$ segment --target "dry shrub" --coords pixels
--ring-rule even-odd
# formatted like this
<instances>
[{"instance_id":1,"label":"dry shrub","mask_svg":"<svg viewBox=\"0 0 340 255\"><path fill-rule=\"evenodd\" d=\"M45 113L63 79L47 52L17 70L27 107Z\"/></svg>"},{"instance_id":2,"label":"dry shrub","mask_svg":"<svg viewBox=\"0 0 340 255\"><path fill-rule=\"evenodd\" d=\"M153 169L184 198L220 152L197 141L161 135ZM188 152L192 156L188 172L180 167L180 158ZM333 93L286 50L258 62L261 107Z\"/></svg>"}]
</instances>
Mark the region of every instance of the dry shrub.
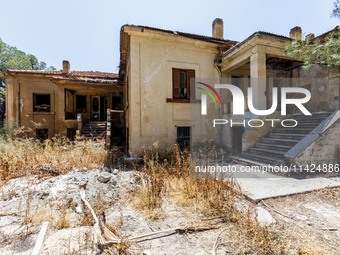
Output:
<instances>
[{"instance_id":1,"label":"dry shrub","mask_svg":"<svg viewBox=\"0 0 340 255\"><path fill-rule=\"evenodd\" d=\"M160 162L158 153L157 148L157 144L155 144L156 150L155 152L151 151L151 153L146 153L144 159L145 163L141 171L141 174L135 177L138 181L136 188L132 193L132 200L133 204L137 209L146 210L150 212L162 206L162 196L165 190L165 183L167 172L167 168L168 164Z\"/></svg>"},{"instance_id":2,"label":"dry shrub","mask_svg":"<svg viewBox=\"0 0 340 255\"><path fill-rule=\"evenodd\" d=\"M235 198L236 183L231 180L221 178L217 178L208 174L202 175L191 172L190 154L186 151L181 151L176 145L173 155L161 159L158 153L156 144L153 149L145 153L144 160L144 165L138 178L138 184L133 192L132 199L134 206L138 209L147 210L149 214L153 210L161 207L163 198L166 194L173 198L175 202L183 206L190 206L204 213L211 215L221 214L223 212L229 215L234 215L233 206Z\"/></svg>"},{"instance_id":3,"label":"dry shrub","mask_svg":"<svg viewBox=\"0 0 340 255\"><path fill-rule=\"evenodd\" d=\"M102 193L99 191L98 190L95 199L92 200L97 202L96 203L92 203L91 205L96 215L100 215L106 211L108 209L109 205L109 204L104 201L103 202ZM83 213L84 213L82 218L79 223L79 225L84 226L93 226L95 222L95 221L89 209L85 206Z\"/></svg>"},{"instance_id":4,"label":"dry shrub","mask_svg":"<svg viewBox=\"0 0 340 255\"><path fill-rule=\"evenodd\" d=\"M41 174L63 174L75 167L86 167L90 169L101 167L104 164L106 156L106 152L102 141L95 141L89 140L70 142L67 138L57 137L47 140L42 143L32 139L25 139L17 138L15 139L0 137L0 179L4 182L12 178L30 175Z\"/></svg>"},{"instance_id":5,"label":"dry shrub","mask_svg":"<svg viewBox=\"0 0 340 255\"><path fill-rule=\"evenodd\" d=\"M215 217L222 217L228 225L228 227L235 229L237 234L234 236L225 236L226 240L234 240L238 247L238 254L262 254L266 255L281 254L306 254L307 247L302 246L292 233L279 223L273 226L264 226L258 223L251 209L247 212L241 212L237 207L237 201L242 198L239 191L239 187L235 181L221 176L217 177L210 174L194 173L190 168L191 163L190 154L185 151L180 151L176 146L174 153L171 157L161 159L157 152L147 153L144 159L144 165L137 177L137 185L131 196L131 200L136 208L147 213L148 217L162 206L162 202L166 197L170 199L180 206L184 206L190 210L194 210L202 216Z\"/></svg>"},{"instance_id":6,"label":"dry shrub","mask_svg":"<svg viewBox=\"0 0 340 255\"><path fill-rule=\"evenodd\" d=\"M108 224L106 225L111 232L115 235L121 239L121 241L116 244L112 244L107 250L108 255L109 254L120 254L124 255L135 254L130 252L132 244L128 239L128 238L124 230L124 219L122 214L121 212L120 217L118 221L112 224Z\"/></svg>"},{"instance_id":7,"label":"dry shrub","mask_svg":"<svg viewBox=\"0 0 340 255\"><path fill-rule=\"evenodd\" d=\"M29 214L30 216L30 221L29 223L41 223L45 221L46 221L50 222L52 227L59 230L62 229L69 228L71 225L70 215L72 211L70 209L67 203L62 203L53 208L49 205L37 205L35 209ZM22 223L26 224L29 222L24 222Z\"/></svg>"},{"instance_id":8,"label":"dry shrub","mask_svg":"<svg viewBox=\"0 0 340 255\"><path fill-rule=\"evenodd\" d=\"M262 225L258 223L252 212L248 212L248 213L241 215L235 223L238 228L241 237L243 241L242 254L261 254L265 255L282 254L288 254L289 244L289 237L284 229L283 225L267 226Z\"/></svg>"}]
</instances>

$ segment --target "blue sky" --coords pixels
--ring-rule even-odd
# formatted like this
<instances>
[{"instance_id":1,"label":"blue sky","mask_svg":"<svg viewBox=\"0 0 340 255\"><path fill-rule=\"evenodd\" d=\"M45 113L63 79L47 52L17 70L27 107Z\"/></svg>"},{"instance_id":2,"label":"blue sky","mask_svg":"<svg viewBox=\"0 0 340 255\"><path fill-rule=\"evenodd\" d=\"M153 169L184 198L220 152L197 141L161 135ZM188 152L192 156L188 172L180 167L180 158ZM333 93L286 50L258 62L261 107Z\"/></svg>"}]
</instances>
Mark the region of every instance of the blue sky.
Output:
<instances>
[{"instance_id":1,"label":"blue sky","mask_svg":"<svg viewBox=\"0 0 340 255\"><path fill-rule=\"evenodd\" d=\"M211 35L211 24L216 17L224 19L224 38L240 41L256 31L260 30L288 36L289 29L297 25L301 26L304 34L313 33L317 35L334 28L340 22L334 18L330 18L334 0L211 0L207 1L195 0L173 0L169 1L135 0L118 1L114 0L61 0L57 1L45 0L3 0L1 4L0 27L0 38L7 43L33 55L60 70L62 59L70 60L72 70L92 70L117 72L119 63L119 37L120 27L124 24L144 25L185 32L207 35Z\"/></svg>"}]
</instances>

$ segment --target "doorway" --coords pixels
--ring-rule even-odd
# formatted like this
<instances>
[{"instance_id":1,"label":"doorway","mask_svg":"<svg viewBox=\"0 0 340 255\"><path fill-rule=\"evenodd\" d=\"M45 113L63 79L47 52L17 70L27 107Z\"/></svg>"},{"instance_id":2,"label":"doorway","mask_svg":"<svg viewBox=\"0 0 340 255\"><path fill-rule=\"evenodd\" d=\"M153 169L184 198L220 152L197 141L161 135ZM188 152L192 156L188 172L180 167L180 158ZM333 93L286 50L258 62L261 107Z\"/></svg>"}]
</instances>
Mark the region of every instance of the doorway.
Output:
<instances>
[{"instance_id":1,"label":"doorway","mask_svg":"<svg viewBox=\"0 0 340 255\"><path fill-rule=\"evenodd\" d=\"M244 127L238 126L240 127L235 126L237 127L232 127L232 139L233 143L232 146L233 150L237 152L242 152L242 149L243 139L242 139L244 131Z\"/></svg>"},{"instance_id":2,"label":"doorway","mask_svg":"<svg viewBox=\"0 0 340 255\"><path fill-rule=\"evenodd\" d=\"M94 121L105 121L106 119L107 113L106 113L108 106L108 97L106 96L92 96L91 99L91 120Z\"/></svg>"}]
</instances>

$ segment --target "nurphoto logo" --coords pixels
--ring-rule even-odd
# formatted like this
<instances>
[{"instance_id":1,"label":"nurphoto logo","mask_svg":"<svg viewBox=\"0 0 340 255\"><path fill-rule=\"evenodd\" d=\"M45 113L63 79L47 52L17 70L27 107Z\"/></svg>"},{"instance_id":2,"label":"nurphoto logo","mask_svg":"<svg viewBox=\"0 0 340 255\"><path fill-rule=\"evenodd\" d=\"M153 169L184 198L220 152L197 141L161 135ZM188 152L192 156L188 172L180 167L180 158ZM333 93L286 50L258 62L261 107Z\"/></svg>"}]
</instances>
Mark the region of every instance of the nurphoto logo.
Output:
<instances>
[{"instance_id":1,"label":"nurphoto logo","mask_svg":"<svg viewBox=\"0 0 340 255\"><path fill-rule=\"evenodd\" d=\"M299 87L284 87L280 88L280 93L277 87L272 87L272 103L270 108L265 110L261 109L256 109L254 105L255 98L252 87L247 87L247 103L248 109L252 114L260 116L267 116L273 114L277 109L279 104L282 116L287 116L287 105L293 105L299 109L304 115L312 115L306 108L304 104L310 101L311 97L311 92L307 89ZM227 89L232 94L233 104L232 115L245 115L245 96L242 90L238 86L229 84L216 84L212 86L206 83L201 82L197 82L200 86L197 88L205 93L201 93L201 115L207 115L207 108L208 104L207 99L207 94L217 106L217 100L222 107L223 103L222 98L216 89ZM280 121L283 127L294 127L298 124L296 120L292 119L285 119L281 120L277 119L249 119L247 122L248 126L253 127L262 127L265 122L269 122L273 128L277 121ZM231 126L236 125L246 125L246 119L241 122L236 122L232 120L222 119L213 119L213 128L217 125L223 125L230 123ZM300 98L289 98L289 95L296 95L297 93L304 96Z\"/></svg>"}]
</instances>

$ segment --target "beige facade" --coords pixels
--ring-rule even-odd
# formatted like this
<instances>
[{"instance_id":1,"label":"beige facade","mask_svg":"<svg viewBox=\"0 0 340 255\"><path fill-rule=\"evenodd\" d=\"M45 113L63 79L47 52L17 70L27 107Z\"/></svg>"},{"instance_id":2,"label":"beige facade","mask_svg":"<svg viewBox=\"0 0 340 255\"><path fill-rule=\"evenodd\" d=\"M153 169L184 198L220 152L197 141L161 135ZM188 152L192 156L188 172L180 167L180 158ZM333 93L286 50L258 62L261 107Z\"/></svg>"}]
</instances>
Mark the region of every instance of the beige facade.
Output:
<instances>
[{"instance_id":1,"label":"beige facade","mask_svg":"<svg viewBox=\"0 0 340 255\"><path fill-rule=\"evenodd\" d=\"M194 38L166 31L130 26L123 26L122 31L122 45L123 53L121 66L126 66L121 72L125 73L127 113L128 145L131 155L142 155L144 150L157 141L161 151L171 150L178 139L178 133L182 127L184 134L187 127L192 140L207 135L201 133L199 119L191 117L200 115L200 105L196 94L191 100L183 98L178 99L174 98L173 84L174 70L190 71L196 77L219 78L219 69L213 64L216 57L220 52L222 47L229 49L234 42L205 37Z\"/></svg>"},{"instance_id":2,"label":"beige facade","mask_svg":"<svg viewBox=\"0 0 340 255\"><path fill-rule=\"evenodd\" d=\"M1 76L5 79L6 87L6 117L8 124L13 124L22 128L28 136L42 139L56 135L68 136L72 138L79 127L79 117L84 124L91 121L106 121L106 113L107 109L123 109L122 95L123 89L122 84L117 83L117 74L99 72L69 71L69 64L66 60L66 70L55 71L9 70Z\"/></svg>"},{"instance_id":3,"label":"beige facade","mask_svg":"<svg viewBox=\"0 0 340 255\"><path fill-rule=\"evenodd\" d=\"M254 95L253 100L253 104L256 109L262 110L269 109L272 104L272 94L273 86L280 89L283 87L299 87L308 89L312 96L310 101L305 106L312 112L326 111L331 112L340 109L339 98L339 68L331 68L320 66L315 66L308 70L303 69L301 62L290 58L287 54L285 49L287 44L291 38L264 32L256 32L244 41L238 44L238 46L226 51L217 58L219 68L221 69L223 80L234 84L233 78L241 78L238 85L246 96L248 87L252 87ZM243 134L238 136L242 144L242 150L245 150L252 145L258 139L262 137L270 130L271 126L267 123L264 127L258 128L245 127ZM234 144L233 129L229 126L223 126L224 145L228 148L233 148ZM224 119L234 118L231 113L233 100L230 93L225 93L224 96L225 109L223 115ZM245 116L246 121L252 118L280 118L280 107L276 112L269 116L255 116L249 113ZM296 27L291 30L290 35L301 40L301 28Z\"/></svg>"},{"instance_id":4,"label":"beige facade","mask_svg":"<svg viewBox=\"0 0 340 255\"><path fill-rule=\"evenodd\" d=\"M173 146L180 138L181 128L188 128L190 142L198 142L203 139L214 137L220 131L223 146L227 148L245 150L271 129L269 125L259 128L233 128L226 126L219 130L206 128L207 124L211 125L209 117L201 116L199 91L192 92L196 95L188 101L175 99L176 90L174 69L194 71L195 79L208 79L235 84L235 78L244 78L236 85L241 88L245 95L248 87L252 87L254 95L254 107L259 110L268 108L272 102L271 95L273 87L277 87L277 80L283 78L297 78L296 85L284 80L280 87L305 87L312 92L313 97L307 106L313 111L333 111L339 109L339 77L335 74L339 73L339 68L322 70L321 66L308 71L302 70L302 62L289 58L285 50L286 45L293 38L302 39L301 28L295 27L290 32L291 38L265 32L257 32L239 43L223 39L223 21L217 18L213 24L212 37L207 37L140 26L123 26L121 30L121 53L120 78L125 84L126 117L128 148L130 153L135 156L143 154L143 150L158 141L161 150L172 150ZM231 115L233 106L231 93L222 92L223 104L221 108L221 118L228 119L237 117ZM314 81L302 80L307 77L323 77L328 80L323 85ZM248 112L239 118L248 119L255 117ZM276 117L280 112L278 111L267 117Z\"/></svg>"}]
</instances>

